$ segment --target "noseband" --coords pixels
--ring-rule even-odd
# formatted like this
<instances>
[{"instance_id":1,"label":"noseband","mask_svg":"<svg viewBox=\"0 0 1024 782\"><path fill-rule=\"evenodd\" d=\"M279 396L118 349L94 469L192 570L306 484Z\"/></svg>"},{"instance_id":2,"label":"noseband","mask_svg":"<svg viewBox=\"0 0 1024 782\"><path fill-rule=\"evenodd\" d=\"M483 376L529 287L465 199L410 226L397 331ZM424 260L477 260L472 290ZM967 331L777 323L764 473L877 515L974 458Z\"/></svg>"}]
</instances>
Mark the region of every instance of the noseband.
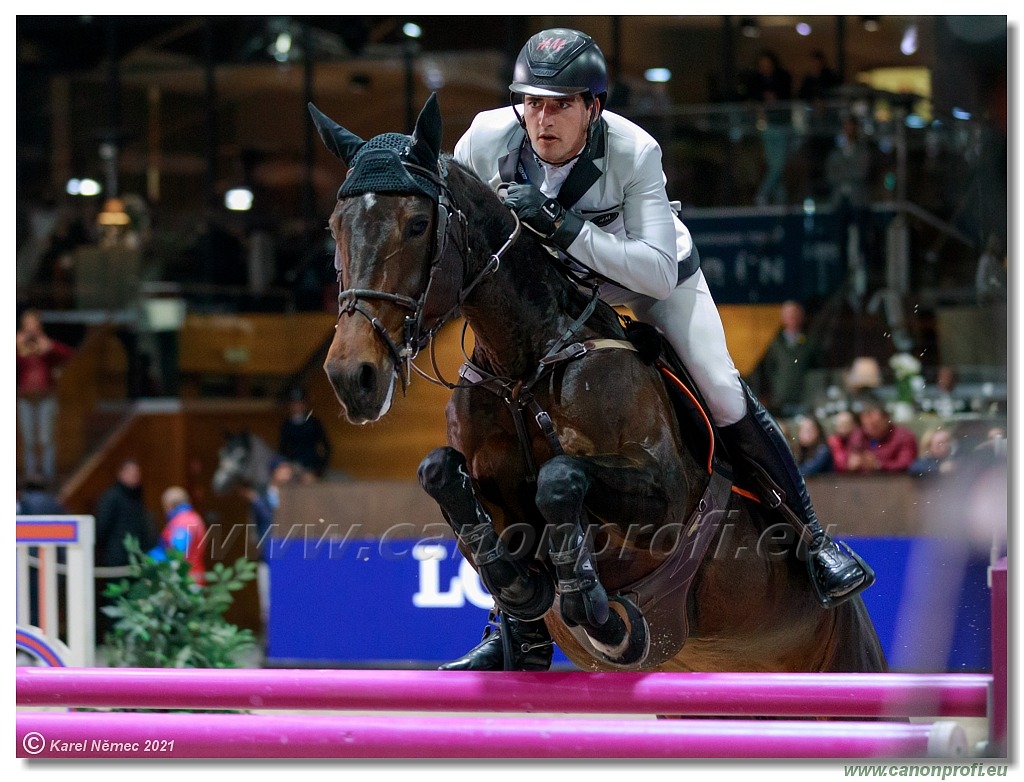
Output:
<instances>
[{"instance_id":1,"label":"noseband","mask_svg":"<svg viewBox=\"0 0 1024 782\"><path fill-rule=\"evenodd\" d=\"M458 207L447 183L447 167L443 158L439 158L436 172L403 159L402 164L408 171L431 181L438 189L435 213L435 225L428 282L419 298L379 290L351 288L343 290L338 295L339 317L358 314L366 318L387 349L405 392L409 379L412 362L423 348L430 343L441 328L457 314L467 296L484 278L497 270L502 256L518 238L521 226L517 217L513 232L480 272L467 283L469 255L468 221L463 211ZM369 299L393 304L409 312L404 319L400 344L365 304ZM339 285L343 276L338 269ZM405 372L399 369L405 363Z\"/></svg>"}]
</instances>

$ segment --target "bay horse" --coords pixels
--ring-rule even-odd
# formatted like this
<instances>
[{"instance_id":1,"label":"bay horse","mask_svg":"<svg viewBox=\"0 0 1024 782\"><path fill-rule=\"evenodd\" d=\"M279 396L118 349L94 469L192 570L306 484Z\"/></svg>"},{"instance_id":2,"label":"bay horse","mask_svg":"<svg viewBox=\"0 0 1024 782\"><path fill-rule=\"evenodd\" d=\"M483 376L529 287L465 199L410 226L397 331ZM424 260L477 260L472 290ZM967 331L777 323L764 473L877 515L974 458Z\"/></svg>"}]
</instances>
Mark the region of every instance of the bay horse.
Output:
<instances>
[{"instance_id":1,"label":"bay horse","mask_svg":"<svg viewBox=\"0 0 1024 782\"><path fill-rule=\"evenodd\" d=\"M433 95L421 110L412 136L388 132L365 141L308 105L322 141L349 169L330 220L339 285L339 317L324 368L348 421L362 425L388 413L398 387L404 391L415 358L445 323L461 314L475 341L446 408L448 445L429 453L419 468L420 482L435 500L501 611L524 621L543 617L553 639L574 664L584 670L800 671L882 671L887 665L866 608L859 595L827 611L818 602L791 536L783 546L779 518L735 490L719 468L713 431L703 446L691 448L661 367L625 338L624 319L561 272L551 255L486 184L441 152L441 115Z\"/></svg>"}]
</instances>

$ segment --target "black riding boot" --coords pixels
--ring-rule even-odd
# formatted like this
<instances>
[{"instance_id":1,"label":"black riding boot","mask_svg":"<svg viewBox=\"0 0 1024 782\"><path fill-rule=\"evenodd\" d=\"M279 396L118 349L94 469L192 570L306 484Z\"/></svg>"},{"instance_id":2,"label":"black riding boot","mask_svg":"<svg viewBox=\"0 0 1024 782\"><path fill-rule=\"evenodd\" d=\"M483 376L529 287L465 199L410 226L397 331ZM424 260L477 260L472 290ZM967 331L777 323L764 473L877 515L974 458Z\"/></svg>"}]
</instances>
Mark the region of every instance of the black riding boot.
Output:
<instances>
[{"instance_id":1,"label":"black riding boot","mask_svg":"<svg viewBox=\"0 0 1024 782\"><path fill-rule=\"evenodd\" d=\"M812 507L805 483L789 447L774 419L744 384L748 402L748 412L738 423L719 428L738 475L752 481L762 502L779 511L788 522L794 525L808 545L809 554L808 563L812 585L821 603L829 607L837 605L871 586L876 578L873 570L845 544L837 544L823 530Z\"/></svg>"},{"instance_id":2,"label":"black riding boot","mask_svg":"<svg viewBox=\"0 0 1024 782\"><path fill-rule=\"evenodd\" d=\"M543 620L523 621L491 611L490 621L479 644L460 658L440 666L440 670L511 671L547 671L551 665L553 653L553 643Z\"/></svg>"}]
</instances>

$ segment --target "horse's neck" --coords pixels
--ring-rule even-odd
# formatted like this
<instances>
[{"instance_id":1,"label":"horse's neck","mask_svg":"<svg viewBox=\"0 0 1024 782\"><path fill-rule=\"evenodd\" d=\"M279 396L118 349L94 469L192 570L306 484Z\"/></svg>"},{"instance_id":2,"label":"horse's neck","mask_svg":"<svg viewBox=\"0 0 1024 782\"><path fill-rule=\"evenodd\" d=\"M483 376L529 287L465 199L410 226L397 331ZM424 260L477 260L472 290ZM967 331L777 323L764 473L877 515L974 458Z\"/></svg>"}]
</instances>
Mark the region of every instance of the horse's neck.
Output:
<instances>
[{"instance_id":1,"label":"horse's neck","mask_svg":"<svg viewBox=\"0 0 1024 782\"><path fill-rule=\"evenodd\" d=\"M473 331L475 343L474 358L495 374L518 379L531 373L546 350L565 330L574 318L564 308L566 281L552 268L547 253L523 226L520 236L502 258L497 271L483 279L464 301L462 312ZM477 255L472 259L477 272L484 267L496 250L504 244L513 230L514 221L490 191L483 194L471 193L467 196L477 208L468 217L470 222L471 246Z\"/></svg>"},{"instance_id":2,"label":"horse's neck","mask_svg":"<svg viewBox=\"0 0 1024 782\"><path fill-rule=\"evenodd\" d=\"M516 279L516 274L499 272L478 289L478 295L464 305L463 313L473 330L475 343L474 356L491 371L507 377L522 377L531 372L545 352L547 346L556 338L566 316L551 293L543 290L543 283L536 279L528 282ZM524 284L528 284L536 296L524 295Z\"/></svg>"}]
</instances>

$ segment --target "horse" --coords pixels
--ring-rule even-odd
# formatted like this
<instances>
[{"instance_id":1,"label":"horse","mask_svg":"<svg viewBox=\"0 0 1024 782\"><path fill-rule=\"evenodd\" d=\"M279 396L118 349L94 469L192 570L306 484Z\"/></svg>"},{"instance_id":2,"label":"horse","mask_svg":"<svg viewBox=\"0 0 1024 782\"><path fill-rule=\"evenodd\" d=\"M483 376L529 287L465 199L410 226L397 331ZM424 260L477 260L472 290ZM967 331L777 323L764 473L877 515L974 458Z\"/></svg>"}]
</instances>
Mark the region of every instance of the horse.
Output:
<instances>
[{"instance_id":1,"label":"horse","mask_svg":"<svg viewBox=\"0 0 1024 782\"><path fill-rule=\"evenodd\" d=\"M570 662L583 670L696 671L883 671L887 663L860 595L826 611L813 593L798 543L777 544L783 525L770 508L728 480L710 423L698 407L697 428L685 426L664 365L628 338L626 320L565 273L539 239L526 230L490 187L442 152L440 110L433 94L422 108L411 136L388 132L365 141L308 104L322 142L349 168L329 221L339 283L339 316L323 367L346 419L362 425L384 417L413 370L453 388L446 410L448 444L429 453L418 470L419 483L434 498L501 612L523 620L542 619ZM422 371L412 362L443 325L460 314L475 340L455 383ZM690 434L706 425L703 444L693 445Z\"/></svg>"},{"instance_id":2,"label":"horse","mask_svg":"<svg viewBox=\"0 0 1024 782\"><path fill-rule=\"evenodd\" d=\"M242 430L237 432L225 432L223 442L218 452L218 464L212 480L212 487L215 493L223 495L238 487L252 488L258 491L267 485L270 477L271 465L278 454L274 448L262 438L249 430Z\"/></svg>"}]
</instances>

